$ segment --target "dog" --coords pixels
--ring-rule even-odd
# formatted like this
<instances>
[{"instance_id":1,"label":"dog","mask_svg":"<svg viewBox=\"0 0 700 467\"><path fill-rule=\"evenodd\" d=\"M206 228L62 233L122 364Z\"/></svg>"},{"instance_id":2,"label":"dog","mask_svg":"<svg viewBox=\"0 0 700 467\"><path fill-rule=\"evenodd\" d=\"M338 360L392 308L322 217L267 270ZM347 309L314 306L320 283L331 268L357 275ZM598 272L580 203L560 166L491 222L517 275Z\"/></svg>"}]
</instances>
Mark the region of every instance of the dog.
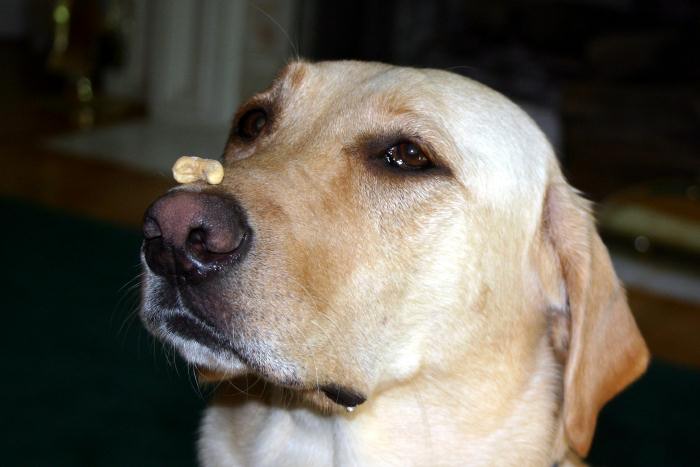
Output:
<instances>
[{"instance_id":1,"label":"dog","mask_svg":"<svg viewBox=\"0 0 700 467\"><path fill-rule=\"evenodd\" d=\"M470 79L445 71L349 61L311 63L297 60L287 65L267 90L253 97L238 110L221 160L226 173L219 186L199 182L178 186L153 203L144 217L142 320L151 333L173 347L209 381L223 382L202 420L198 449L200 463L209 466L528 466L577 465L589 452L600 407L643 373L650 357L591 216L591 207L564 178L549 142L531 119L506 97Z\"/></svg>"}]
</instances>

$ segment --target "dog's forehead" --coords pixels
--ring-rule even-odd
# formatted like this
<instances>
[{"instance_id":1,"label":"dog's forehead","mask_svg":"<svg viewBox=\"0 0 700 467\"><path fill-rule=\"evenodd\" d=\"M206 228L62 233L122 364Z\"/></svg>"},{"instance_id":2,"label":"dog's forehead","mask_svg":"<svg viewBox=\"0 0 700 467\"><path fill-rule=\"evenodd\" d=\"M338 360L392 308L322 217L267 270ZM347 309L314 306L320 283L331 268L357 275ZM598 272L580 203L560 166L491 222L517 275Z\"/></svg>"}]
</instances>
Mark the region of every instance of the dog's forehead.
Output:
<instances>
[{"instance_id":1,"label":"dog's forehead","mask_svg":"<svg viewBox=\"0 0 700 467\"><path fill-rule=\"evenodd\" d=\"M282 72L277 86L292 99L284 99L311 114L318 112L337 115L344 123L341 127L362 127L390 119L425 130L425 139L437 139L451 148L444 156L450 158L456 176L469 186L472 191L495 203L513 204L513 200L537 202L542 197L550 169L554 160L553 151L545 136L527 114L503 95L471 79L443 70L400 67L380 63L348 61L313 63L293 62Z\"/></svg>"},{"instance_id":2,"label":"dog's forehead","mask_svg":"<svg viewBox=\"0 0 700 467\"><path fill-rule=\"evenodd\" d=\"M434 102L426 97L426 93L430 92L425 73L419 69L400 67L374 62L339 61L313 63L295 62L286 67L282 75L282 81L287 92L300 93L304 96L312 95L317 98L330 98L340 108L352 108L357 111L394 111L390 106L378 107L378 99L392 100L408 111L410 104L417 108L422 104L429 105Z\"/></svg>"}]
</instances>

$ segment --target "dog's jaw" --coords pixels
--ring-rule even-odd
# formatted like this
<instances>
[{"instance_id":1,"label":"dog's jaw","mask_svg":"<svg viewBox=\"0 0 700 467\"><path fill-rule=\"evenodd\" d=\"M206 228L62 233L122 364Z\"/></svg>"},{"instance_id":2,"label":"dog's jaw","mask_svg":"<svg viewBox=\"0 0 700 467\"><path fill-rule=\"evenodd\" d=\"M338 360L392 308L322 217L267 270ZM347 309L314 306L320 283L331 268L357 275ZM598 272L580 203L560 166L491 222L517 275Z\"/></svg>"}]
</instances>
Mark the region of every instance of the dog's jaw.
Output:
<instances>
[{"instance_id":1,"label":"dog's jaw","mask_svg":"<svg viewBox=\"0 0 700 467\"><path fill-rule=\"evenodd\" d=\"M241 348L215 328L192 313L182 299L180 291L176 288L172 288L162 279L147 272L144 277L142 313L143 320L150 332L164 343L171 346L181 355L184 360L195 367L199 383L216 383L235 379L242 376L249 375L262 379L289 392L293 397L304 405L324 413L331 413L343 409L350 413L359 405L365 402L366 398L363 394L355 389L335 384L315 385L304 384L296 378L296 369L272 358L275 364L271 365L250 349Z\"/></svg>"},{"instance_id":2,"label":"dog's jaw","mask_svg":"<svg viewBox=\"0 0 700 467\"><path fill-rule=\"evenodd\" d=\"M143 277L141 317L148 330L162 342L173 347L188 363L198 367L204 367L231 377L248 373L252 371L235 351L228 339L207 323L203 322L187 309L176 289L170 289L163 279L156 276L147 270Z\"/></svg>"}]
</instances>

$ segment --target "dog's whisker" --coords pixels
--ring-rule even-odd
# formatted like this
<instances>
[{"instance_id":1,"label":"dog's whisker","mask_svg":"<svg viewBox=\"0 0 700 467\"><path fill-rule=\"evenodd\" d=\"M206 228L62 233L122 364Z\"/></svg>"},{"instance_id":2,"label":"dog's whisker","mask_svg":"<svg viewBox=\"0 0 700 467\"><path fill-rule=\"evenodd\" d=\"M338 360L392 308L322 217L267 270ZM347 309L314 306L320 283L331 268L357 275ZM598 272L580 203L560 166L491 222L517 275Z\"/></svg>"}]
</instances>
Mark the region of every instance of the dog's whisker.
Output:
<instances>
[{"instance_id":1,"label":"dog's whisker","mask_svg":"<svg viewBox=\"0 0 700 467\"><path fill-rule=\"evenodd\" d=\"M198 372L197 367L193 364L188 361L187 363L187 367L189 375L189 379L193 388L200 398L200 399L205 400L207 396L203 391L203 386L199 383Z\"/></svg>"},{"instance_id":2,"label":"dog's whisker","mask_svg":"<svg viewBox=\"0 0 700 467\"><path fill-rule=\"evenodd\" d=\"M249 389L251 388L248 382L247 376L246 374L245 380L245 384L246 384L245 388L240 388L236 382L236 380L230 379L226 380L222 380L216 387L217 389L220 385L225 383L229 388L233 388L236 392L246 397L247 401L251 396Z\"/></svg>"},{"instance_id":3,"label":"dog's whisker","mask_svg":"<svg viewBox=\"0 0 700 467\"><path fill-rule=\"evenodd\" d=\"M117 291L117 292L121 292L126 288L131 286L135 283L140 283L140 281L143 277L144 276L144 272L143 271L139 271L135 276L125 282ZM135 267L140 268L141 268L141 264L140 263Z\"/></svg>"},{"instance_id":4,"label":"dog's whisker","mask_svg":"<svg viewBox=\"0 0 700 467\"><path fill-rule=\"evenodd\" d=\"M140 304L132 306L132 310L122 319L122 322L117 330L117 335L122 335L125 339L132 325L137 321L140 308Z\"/></svg>"},{"instance_id":5,"label":"dog's whisker","mask_svg":"<svg viewBox=\"0 0 700 467\"><path fill-rule=\"evenodd\" d=\"M300 60L300 56L298 48L295 44L286 30L275 18L258 5L251 1L247 3L269 20L284 36L292 49L293 54L296 60Z\"/></svg>"},{"instance_id":6,"label":"dog's whisker","mask_svg":"<svg viewBox=\"0 0 700 467\"><path fill-rule=\"evenodd\" d=\"M116 303L111 313L109 322L111 327L114 322L115 316L123 310L126 304L129 303L128 308L133 309L135 305L134 301L137 303L141 300L138 292L140 288L140 283L137 282L128 286L125 290L124 286L120 293L120 297ZM129 318L135 313L131 310L126 318ZM118 330L118 334L124 326L124 322L123 321Z\"/></svg>"}]
</instances>

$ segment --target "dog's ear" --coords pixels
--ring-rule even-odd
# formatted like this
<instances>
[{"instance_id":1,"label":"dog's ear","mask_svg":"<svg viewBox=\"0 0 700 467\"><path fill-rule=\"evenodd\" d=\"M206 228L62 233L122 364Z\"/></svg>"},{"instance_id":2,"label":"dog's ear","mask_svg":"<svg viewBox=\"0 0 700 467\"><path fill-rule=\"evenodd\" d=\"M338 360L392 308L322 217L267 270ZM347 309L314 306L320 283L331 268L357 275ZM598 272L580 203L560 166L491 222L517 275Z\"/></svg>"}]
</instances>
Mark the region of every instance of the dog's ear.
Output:
<instances>
[{"instance_id":1,"label":"dog's ear","mask_svg":"<svg viewBox=\"0 0 700 467\"><path fill-rule=\"evenodd\" d=\"M553 342L565 343L567 348L561 350L565 358L563 412L564 426L569 445L577 454L584 456L588 453L592 440L598 413L603 405L643 373L648 363L649 353L627 304L625 293L614 272L608 252L596 230L589 203L578 195L561 177L548 186L543 213L543 229L559 264L569 309L560 310L559 316L565 316L568 326L562 332L567 336L554 338Z\"/></svg>"}]
</instances>

